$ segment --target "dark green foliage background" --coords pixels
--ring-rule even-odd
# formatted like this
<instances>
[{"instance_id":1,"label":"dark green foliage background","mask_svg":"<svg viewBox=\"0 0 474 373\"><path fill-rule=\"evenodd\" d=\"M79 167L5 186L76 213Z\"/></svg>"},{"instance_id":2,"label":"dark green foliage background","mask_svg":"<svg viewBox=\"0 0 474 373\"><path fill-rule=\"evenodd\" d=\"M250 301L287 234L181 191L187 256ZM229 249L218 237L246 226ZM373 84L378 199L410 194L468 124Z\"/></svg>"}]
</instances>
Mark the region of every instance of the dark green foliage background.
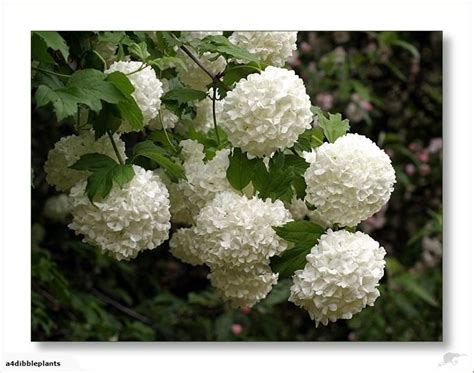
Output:
<instances>
[{"instance_id":1,"label":"dark green foliage background","mask_svg":"<svg viewBox=\"0 0 474 373\"><path fill-rule=\"evenodd\" d=\"M206 278L207 269L184 264L170 255L166 243L156 250L146 251L130 262L119 262L103 255L98 250L85 244L63 225L51 222L43 214L44 202L56 192L45 182L43 165L49 151L60 137L73 133L73 122L64 121L59 126L51 107L36 108L32 102L32 166L35 176L32 191L32 340L37 341L230 341L437 341L442 339L442 269L440 260L430 267L422 264L422 237L442 239L442 159L440 153L430 154L428 161L420 161L415 154L442 135L442 33L436 32L365 33L300 32L298 37L299 55L292 59L291 65L304 80L314 105L318 105L318 94L329 94L332 98L331 112L345 113L354 93L371 103L371 110L362 110L360 121L351 121L351 132L365 134L391 153L396 170L398 183L385 213L385 222L376 226L360 225L388 251L387 270L380 287L381 295L375 305L358 314L351 320L338 322L316 329L306 312L287 302L290 280L282 280L265 300L256 305L250 312L230 309L217 295ZM90 33L60 33L68 43L72 58L94 34ZM130 134L125 136L129 144L136 142L140 135ZM241 334L231 332L233 323L243 326ZM406 173L407 165L414 165L414 171Z\"/></svg>"}]
</instances>

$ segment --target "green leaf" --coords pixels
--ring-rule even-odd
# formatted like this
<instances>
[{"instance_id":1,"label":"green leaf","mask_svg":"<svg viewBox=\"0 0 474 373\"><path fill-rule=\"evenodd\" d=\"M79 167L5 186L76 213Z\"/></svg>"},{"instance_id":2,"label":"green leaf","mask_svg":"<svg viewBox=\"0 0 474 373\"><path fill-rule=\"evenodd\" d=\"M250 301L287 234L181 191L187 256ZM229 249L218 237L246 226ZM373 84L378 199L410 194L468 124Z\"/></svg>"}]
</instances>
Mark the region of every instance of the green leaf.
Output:
<instances>
[{"instance_id":1,"label":"green leaf","mask_svg":"<svg viewBox=\"0 0 474 373\"><path fill-rule=\"evenodd\" d=\"M177 148L179 148L179 142L174 139L173 133L163 129L164 130L156 130L151 133L148 137L151 141L159 143L162 146L168 151L172 153L175 153Z\"/></svg>"},{"instance_id":2,"label":"green leaf","mask_svg":"<svg viewBox=\"0 0 474 373\"><path fill-rule=\"evenodd\" d=\"M70 77L65 87L75 89L76 94L82 101L98 101L99 111L101 106L100 101L102 100L109 103L116 104L125 99L124 96L116 86L109 81L105 80L107 75L95 69L84 69L76 72Z\"/></svg>"},{"instance_id":3,"label":"green leaf","mask_svg":"<svg viewBox=\"0 0 474 373\"><path fill-rule=\"evenodd\" d=\"M92 124L94 131L96 141L97 140L104 135L105 135L108 130L112 133L115 133L120 126L122 122L121 114L116 105L105 103L102 109L98 115L92 115Z\"/></svg>"},{"instance_id":4,"label":"green leaf","mask_svg":"<svg viewBox=\"0 0 474 373\"><path fill-rule=\"evenodd\" d=\"M70 168L83 171L88 171L92 173L87 180L86 193L90 201L93 203L95 197L106 198L110 192L113 186L113 182L116 182L121 188L127 183L133 179L135 173L131 164L122 165L118 164L115 160L103 154L95 153L88 154L82 155L78 161L73 164Z\"/></svg>"},{"instance_id":5,"label":"green leaf","mask_svg":"<svg viewBox=\"0 0 474 373\"><path fill-rule=\"evenodd\" d=\"M106 170L98 172L94 173L88 177L87 181L86 190L85 190L89 200L93 203L96 196L100 197L102 199L106 198L112 189L113 183L110 170Z\"/></svg>"},{"instance_id":6,"label":"green leaf","mask_svg":"<svg viewBox=\"0 0 474 373\"><path fill-rule=\"evenodd\" d=\"M232 86L233 84L241 79L246 78L249 74L256 73L260 73L261 69L255 65L249 64L241 65L228 66L224 72L223 82L228 86Z\"/></svg>"},{"instance_id":7,"label":"green leaf","mask_svg":"<svg viewBox=\"0 0 474 373\"><path fill-rule=\"evenodd\" d=\"M341 120L343 119L340 113L334 114L329 113L329 117L327 119L322 112L323 111L318 111L317 114L319 121L319 125L322 129L326 138L332 143L336 141L340 137L346 134L350 127L348 119Z\"/></svg>"},{"instance_id":8,"label":"green leaf","mask_svg":"<svg viewBox=\"0 0 474 373\"><path fill-rule=\"evenodd\" d=\"M229 182L234 188L240 191L246 187L250 182L252 178L254 172L254 168L258 160L256 159L249 160L246 153L243 153L240 148L234 148L233 152L229 156L229 167L227 168L226 175Z\"/></svg>"},{"instance_id":9,"label":"green leaf","mask_svg":"<svg viewBox=\"0 0 474 373\"><path fill-rule=\"evenodd\" d=\"M306 195L306 189L307 185L303 176L300 176L296 175L293 180L292 185L295 191L297 198L304 200L304 199Z\"/></svg>"},{"instance_id":10,"label":"green leaf","mask_svg":"<svg viewBox=\"0 0 474 373\"><path fill-rule=\"evenodd\" d=\"M290 201L293 195L292 182L296 174L293 166L285 163L285 155L279 151L271 160L268 171L266 170L265 166L258 166L258 172L255 172L252 181L254 186L258 192L258 196L262 199L271 198L274 202L277 198L286 201Z\"/></svg>"},{"instance_id":11,"label":"green leaf","mask_svg":"<svg viewBox=\"0 0 474 373\"><path fill-rule=\"evenodd\" d=\"M143 125L143 116L137 104L131 95L133 91L133 87L126 77L121 73L113 73L111 78L99 71L94 69L84 69L76 72L69 78L65 87L58 88L54 90L43 85L39 85L36 95L36 99L38 107L43 106L50 102L53 104L57 117L59 121L69 116L74 116L77 112L77 104L84 104L97 114L101 110L103 106L102 102L116 104L122 118L128 120L134 129L141 129Z\"/></svg>"},{"instance_id":12,"label":"green leaf","mask_svg":"<svg viewBox=\"0 0 474 373\"><path fill-rule=\"evenodd\" d=\"M165 56L163 57L148 61L149 64L155 66L160 70L163 71L173 66L178 65L182 67L183 69L187 69L186 65L183 60L177 57L173 56Z\"/></svg>"},{"instance_id":13,"label":"green leaf","mask_svg":"<svg viewBox=\"0 0 474 373\"><path fill-rule=\"evenodd\" d=\"M420 58L420 54L418 50L414 45L402 40L398 39L399 40L395 40L392 44L400 47L407 50L408 51L417 59L418 59Z\"/></svg>"},{"instance_id":14,"label":"green leaf","mask_svg":"<svg viewBox=\"0 0 474 373\"><path fill-rule=\"evenodd\" d=\"M438 307L438 303L428 291L418 283L417 279L413 275L405 273L394 280L402 285L404 289L412 293L420 298L420 299L434 307Z\"/></svg>"},{"instance_id":15,"label":"green leaf","mask_svg":"<svg viewBox=\"0 0 474 373\"><path fill-rule=\"evenodd\" d=\"M140 60L144 62L146 62L150 54L148 51L146 42L142 42L138 43L134 43L130 45L128 47L130 54L136 57Z\"/></svg>"},{"instance_id":16,"label":"green leaf","mask_svg":"<svg viewBox=\"0 0 474 373\"><path fill-rule=\"evenodd\" d=\"M261 161L256 164L254 168L254 172L252 178L252 183L255 189L260 192L259 194L260 198L263 194L263 192L267 187L267 186L270 182L270 175L263 161Z\"/></svg>"},{"instance_id":17,"label":"green leaf","mask_svg":"<svg viewBox=\"0 0 474 373\"><path fill-rule=\"evenodd\" d=\"M266 297L260 304L262 306L274 306L283 302L287 301L290 295L290 288L292 285L292 281L288 279L283 279L274 286L271 291Z\"/></svg>"},{"instance_id":18,"label":"green leaf","mask_svg":"<svg viewBox=\"0 0 474 373\"><path fill-rule=\"evenodd\" d=\"M133 93L135 89L133 85L128 78L124 73L117 71L115 71L107 75L106 80L107 81L113 84L115 88L117 88L121 93L125 95L129 95Z\"/></svg>"},{"instance_id":19,"label":"green leaf","mask_svg":"<svg viewBox=\"0 0 474 373\"><path fill-rule=\"evenodd\" d=\"M211 52L218 53L222 55L228 59L233 58L247 61L248 62L253 62L260 63L258 57L252 54L246 50L231 43L226 37L222 36L216 36L212 35L204 38L197 46L198 49L201 53L206 52Z\"/></svg>"},{"instance_id":20,"label":"green leaf","mask_svg":"<svg viewBox=\"0 0 474 373\"><path fill-rule=\"evenodd\" d=\"M308 249L312 248L317 242L319 238L324 232L324 228L314 223L309 221L302 220L300 221L293 221L286 224L280 227L273 227L278 236L284 239L289 242L295 243L299 247L303 248Z\"/></svg>"},{"instance_id":21,"label":"green leaf","mask_svg":"<svg viewBox=\"0 0 474 373\"><path fill-rule=\"evenodd\" d=\"M285 165L288 166L292 166L295 171L296 176L297 175L303 175L310 164L305 161L305 159L297 155L292 154L288 154L286 155L285 156Z\"/></svg>"},{"instance_id":22,"label":"green leaf","mask_svg":"<svg viewBox=\"0 0 474 373\"><path fill-rule=\"evenodd\" d=\"M162 96L162 101L166 103L176 102L180 105L192 101L198 100L203 100L207 95L206 93L198 90L187 88L180 88L174 89L169 91Z\"/></svg>"},{"instance_id":23,"label":"green leaf","mask_svg":"<svg viewBox=\"0 0 474 373\"><path fill-rule=\"evenodd\" d=\"M299 136L297 141L295 144L295 150L302 152L303 151L309 152L313 149L323 144L324 140L324 135L323 131L320 127L317 127L306 130Z\"/></svg>"},{"instance_id":24,"label":"green leaf","mask_svg":"<svg viewBox=\"0 0 474 373\"><path fill-rule=\"evenodd\" d=\"M177 38L176 38L172 32L156 32L157 39L159 40L161 39L169 49L173 49L175 47L179 47L184 44Z\"/></svg>"},{"instance_id":25,"label":"green leaf","mask_svg":"<svg viewBox=\"0 0 474 373\"><path fill-rule=\"evenodd\" d=\"M46 105L52 102L58 121L60 121L68 117L76 114L78 101L77 97L70 93L59 90L54 90L44 85L40 85L36 92L36 103L38 108Z\"/></svg>"},{"instance_id":26,"label":"green leaf","mask_svg":"<svg viewBox=\"0 0 474 373\"><path fill-rule=\"evenodd\" d=\"M106 31L108 32L103 32L99 33L98 37L98 41L106 43L117 44L124 41L125 40L129 41L129 39L125 32L121 31L116 31L112 32Z\"/></svg>"},{"instance_id":27,"label":"green leaf","mask_svg":"<svg viewBox=\"0 0 474 373\"><path fill-rule=\"evenodd\" d=\"M73 169L85 171L96 172L111 168L118 164L115 160L104 154L94 153L85 154L80 157L81 158L69 167Z\"/></svg>"},{"instance_id":28,"label":"green leaf","mask_svg":"<svg viewBox=\"0 0 474 373\"><path fill-rule=\"evenodd\" d=\"M306 256L317 243L319 239L324 232L324 229L318 225L309 221L292 221L280 227L273 227L277 235L294 245L294 247L285 251L279 256L272 257L271 262L271 267L274 272L279 272L281 278L291 276L295 271L304 267L306 263Z\"/></svg>"},{"instance_id":29,"label":"green leaf","mask_svg":"<svg viewBox=\"0 0 474 373\"><path fill-rule=\"evenodd\" d=\"M143 114L134 99L125 100L118 103L117 106L123 119L127 121L131 126L135 130L139 130L143 129L144 125L144 121Z\"/></svg>"},{"instance_id":30,"label":"green leaf","mask_svg":"<svg viewBox=\"0 0 474 373\"><path fill-rule=\"evenodd\" d=\"M139 143L134 147L133 152L133 156L132 161L137 157L142 156L150 159L158 163L162 167L169 172L170 175L177 179L185 179L185 173L183 168L168 157L165 151L156 145L150 140L146 140L146 141Z\"/></svg>"},{"instance_id":31,"label":"green leaf","mask_svg":"<svg viewBox=\"0 0 474 373\"><path fill-rule=\"evenodd\" d=\"M120 116L129 123L134 130L141 130L144 125L143 113L132 95L134 91L134 87L126 75L120 72L113 72L107 76L107 81L111 83L117 89L121 92L123 98L117 104L117 108L120 113Z\"/></svg>"},{"instance_id":32,"label":"green leaf","mask_svg":"<svg viewBox=\"0 0 474 373\"><path fill-rule=\"evenodd\" d=\"M119 165L113 169L112 173L112 177L115 182L122 188L125 184L132 180L135 173L131 164L126 164L124 165Z\"/></svg>"},{"instance_id":33,"label":"green leaf","mask_svg":"<svg viewBox=\"0 0 474 373\"><path fill-rule=\"evenodd\" d=\"M294 248L285 251L279 256L275 256L271 258L270 263L273 272L278 273L280 279L292 276L296 270L303 269L306 264L306 256L311 252L311 248L294 247Z\"/></svg>"},{"instance_id":34,"label":"green leaf","mask_svg":"<svg viewBox=\"0 0 474 373\"><path fill-rule=\"evenodd\" d=\"M48 52L48 47L44 40L39 36L34 33L33 32L31 40L31 58L32 60L40 62L44 64L49 65L55 64L55 62L51 55Z\"/></svg>"},{"instance_id":35,"label":"green leaf","mask_svg":"<svg viewBox=\"0 0 474 373\"><path fill-rule=\"evenodd\" d=\"M65 41L59 33L54 31L35 31L34 34L38 35L46 44L51 49L60 51L65 61L67 61L69 56L69 48Z\"/></svg>"}]
</instances>

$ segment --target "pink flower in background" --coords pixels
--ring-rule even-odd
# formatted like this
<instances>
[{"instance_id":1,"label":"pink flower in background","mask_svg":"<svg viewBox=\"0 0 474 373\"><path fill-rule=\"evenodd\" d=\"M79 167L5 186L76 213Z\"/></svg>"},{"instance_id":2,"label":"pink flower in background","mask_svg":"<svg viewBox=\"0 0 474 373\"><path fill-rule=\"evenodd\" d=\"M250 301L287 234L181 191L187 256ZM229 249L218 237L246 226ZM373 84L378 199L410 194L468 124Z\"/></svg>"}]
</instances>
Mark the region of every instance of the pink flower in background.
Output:
<instances>
[{"instance_id":1,"label":"pink flower in background","mask_svg":"<svg viewBox=\"0 0 474 373\"><path fill-rule=\"evenodd\" d=\"M310 44L304 41L302 42L301 42L299 46L299 50L303 53L307 53L311 52L312 48Z\"/></svg>"},{"instance_id":2,"label":"pink flower in background","mask_svg":"<svg viewBox=\"0 0 474 373\"><path fill-rule=\"evenodd\" d=\"M369 112L373 110L373 105L368 101L365 100L361 102L361 106L364 111Z\"/></svg>"},{"instance_id":3,"label":"pink flower in background","mask_svg":"<svg viewBox=\"0 0 474 373\"><path fill-rule=\"evenodd\" d=\"M295 67L301 65L301 61L299 57L299 55L297 51L296 50L288 60L288 64L293 67Z\"/></svg>"},{"instance_id":4,"label":"pink flower in background","mask_svg":"<svg viewBox=\"0 0 474 373\"><path fill-rule=\"evenodd\" d=\"M407 164L404 169L406 174L409 176L415 175L416 169L415 165L411 164Z\"/></svg>"},{"instance_id":5,"label":"pink flower in background","mask_svg":"<svg viewBox=\"0 0 474 373\"><path fill-rule=\"evenodd\" d=\"M321 107L321 109L326 110L326 111L331 109L334 103L334 99L333 95L330 94L325 92L321 92L316 95L316 101L317 105Z\"/></svg>"},{"instance_id":6,"label":"pink flower in background","mask_svg":"<svg viewBox=\"0 0 474 373\"><path fill-rule=\"evenodd\" d=\"M428 147L428 151L433 154L438 152L441 151L442 147L442 138L432 138Z\"/></svg>"},{"instance_id":7,"label":"pink flower in background","mask_svg":"<svg viewBox=\"0 0 474 373\"><path fill-rule=\"evenodd\" d=\"M238 324L233 324L231 328L231 330L234 335L238 335L242 333L243 329L242 325Z\"/></svg>"},{"instance_id":8,"label":"pink flower in background","mask_svg":"<svg viewBox=\"0 0 474 373\"><path fill-rule=\"evenodd\" d=\"M427 149L422 149L418 154L417 156L420 161L424 163L430 162L429 161L429 157L430 159L429 153Z\"/></svg>"}]
</instances>

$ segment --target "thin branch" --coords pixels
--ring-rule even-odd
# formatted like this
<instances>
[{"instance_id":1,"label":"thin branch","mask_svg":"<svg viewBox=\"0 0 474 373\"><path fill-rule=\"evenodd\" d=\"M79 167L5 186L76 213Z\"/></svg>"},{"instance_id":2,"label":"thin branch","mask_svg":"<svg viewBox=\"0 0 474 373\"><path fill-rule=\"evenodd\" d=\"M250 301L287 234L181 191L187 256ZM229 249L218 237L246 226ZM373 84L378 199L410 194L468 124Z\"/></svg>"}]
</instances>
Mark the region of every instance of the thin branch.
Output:
<instances>
[{"instance_id":1,"label":"thin branch","mask_svg":"<svg viewBox=\"0 0 474 373\"><path fill-rule=\"evenodd\" d=\"M182 45L180 48L200 67L212 80L213 82L216 80L216 76L205 67L201 62L186 46Z\"/></svg>"},{"instance_id":2,"label":"thin branch","mask_svg":"<svg viewBox=\"0 0 474 373\"><path fill-rule=\"evenodd\" d=\"M148 66L147 64L142 62L142 64L137 70L130 72L124 75L128 76L132 75L143 70L144 69Z\"/></svg>"},{"instance_id":3,"label":"thin branch","mask_svg":"<svg viewBox=\"0 0 474 373\"><path fill-rule=\"evenodd\" d=\"M95 288L93 288L92 291L95 295L106 303L112 306L131 317L136 319L146 324L150 325L153 323L150 319L143 315L123 305L107 295L101 292Z\"/></svg>"},{"instance_id":4,"label":"thin branch","mask_svg":"<svg viewBox=\"0 0 474 373\"><path fill-rule=\"evenodd\" d=\"M168 143L171 147L174 152L177 153L177 151L176 149L170 140L168 135L167 130L163 121L161 108L159 111L159 117L164 133Z\"/></svg>"},{"instance_id":5,"label":"thin branch","mask_svg":"<svg viewBox=\"0 0 474 373\"><path fill-rule=\"evenodd\" d=\"M71 77L71 75L58 73L56 72L41 68L32 66L32 69L45 73L58 76L67 78Z\"/></svg>"},{"instance_id":6,"label":"thin branch","mask_svg":"<svg viewBox=\"0 0 474 373\"><path fill-rule=\"evenodd\" d=\"M107 133L110 139L115 153L120 164L123 165L125 164L119 152L116 144L112 134L109 129L108 131L107 129Z\"/></svg>"},{"instance_id":7,"label":"thin branch","mask_svg":"<svg viewBox=\"0 0 474 373\"><path fill-rule=\"evenodd\" d=\"M216 110L216 86L213 86L212 108L213 114L213 118L214 128L218 145L220 146L220 141L218 129L217 125Z\"/></svg>"}]
</instances>

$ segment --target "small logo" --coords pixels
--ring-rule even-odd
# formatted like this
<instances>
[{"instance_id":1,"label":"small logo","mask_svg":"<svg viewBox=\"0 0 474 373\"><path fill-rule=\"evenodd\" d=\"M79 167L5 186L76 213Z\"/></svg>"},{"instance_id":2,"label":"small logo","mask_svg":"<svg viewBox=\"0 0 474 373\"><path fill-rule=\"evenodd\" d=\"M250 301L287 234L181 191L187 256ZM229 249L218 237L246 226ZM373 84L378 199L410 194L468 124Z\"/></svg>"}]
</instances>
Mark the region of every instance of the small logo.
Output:
<instances>
[{"instance_id":1,"label":"small logo","mask_svg":"<svg viewBox=\"0 0 474 373\"><path fill-rule=\"evenodd\" d=\"M450 352L446 353L445 353L443 357L443 361L438 364L439 367L449 364L453 365L454 366L458 364L458 358L463 356L467 356L466 354L462 354Z\"/></svg>"}]
</instances>

